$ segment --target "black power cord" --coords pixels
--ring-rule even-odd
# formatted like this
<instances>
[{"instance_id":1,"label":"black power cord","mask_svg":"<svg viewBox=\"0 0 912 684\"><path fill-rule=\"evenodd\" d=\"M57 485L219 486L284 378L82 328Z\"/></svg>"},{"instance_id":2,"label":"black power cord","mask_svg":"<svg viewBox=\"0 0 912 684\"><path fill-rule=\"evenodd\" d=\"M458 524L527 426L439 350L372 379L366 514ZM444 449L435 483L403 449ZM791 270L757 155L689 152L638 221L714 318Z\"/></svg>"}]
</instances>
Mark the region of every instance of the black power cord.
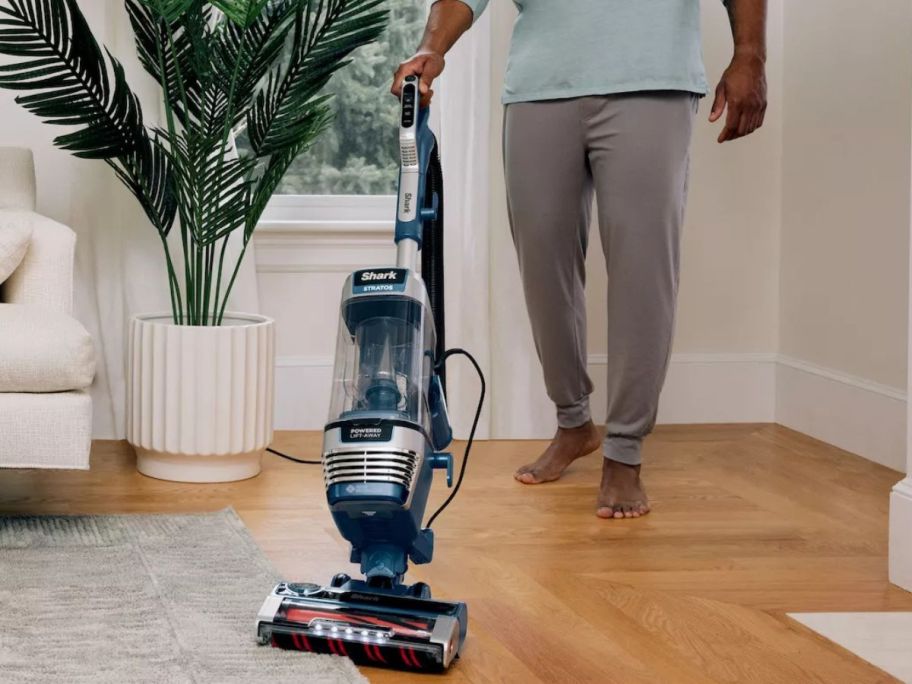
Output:
<instances>
[{"instance_id":1,"label":"black power cord","mask_svg":"<svg viewBox=\"0 0 912 684\"><path fill-rule=\"evenodd\" d=\"M474 357L464 349L458 348L453 348L444 352L442 358L438 361L437 366L442 366L451 355L461 355L469 359L477 372L481 385L479 399L469 436L466 445L456 484L447 498L428 520L426 527L430 528L435 520L447 507L456 496L463 481L471 449L483 406L486 392L486 381L480 366Z\"/></svg>"},{"instance_id":2,"label":"black power cord","mask_svg":"<svg viewBox=\"0 0 912 684\"><path fill-rule=\"evenodd\" d=\"M271 448L267 447L266 451L285 459L299 464L314 465L321 465L323 461L319 460L309 460L299 459Z\"/></svg>"}]
</instances>

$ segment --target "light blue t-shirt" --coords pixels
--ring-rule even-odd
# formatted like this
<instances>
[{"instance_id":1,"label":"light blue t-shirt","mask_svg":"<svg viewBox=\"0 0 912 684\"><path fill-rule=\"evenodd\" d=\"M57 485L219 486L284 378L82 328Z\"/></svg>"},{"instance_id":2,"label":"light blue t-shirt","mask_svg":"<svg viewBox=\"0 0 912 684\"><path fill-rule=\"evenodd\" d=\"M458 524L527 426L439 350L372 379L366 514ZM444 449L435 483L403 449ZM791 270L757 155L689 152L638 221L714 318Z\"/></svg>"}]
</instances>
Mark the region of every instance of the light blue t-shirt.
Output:
<instances>
[{"instance_id":1,"label":"light blue t-shirt","mask_svg":"<svg viewBox=\"0 0 912 684\"><path fill-rule=\"evenodd\" d=\"M514 27L502 102L508 103L649 90L677 90L706 95L707 85L702 56L700 26L700 0L513 0L519 11ZM478 19L489 0L463 0Z\"/></svg>"}]
</instances>

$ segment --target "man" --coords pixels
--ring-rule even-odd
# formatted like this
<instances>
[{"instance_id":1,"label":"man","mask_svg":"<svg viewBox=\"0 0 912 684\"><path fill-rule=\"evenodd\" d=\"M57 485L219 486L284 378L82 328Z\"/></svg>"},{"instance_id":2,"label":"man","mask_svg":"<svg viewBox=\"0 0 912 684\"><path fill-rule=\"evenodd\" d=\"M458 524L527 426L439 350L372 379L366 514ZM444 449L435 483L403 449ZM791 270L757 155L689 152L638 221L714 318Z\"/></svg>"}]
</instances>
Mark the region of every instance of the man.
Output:
<instances>
[{"instance_id":1,"label":"man","mask_svg":"<svg viewBox=\"0 0 912 684\"><path fill-rule=\"evenodd\" d=\"M605 518L637 518L649 512L649 502L640 478L641 442L653 427L671 348L678 284L680 235L686 196L690 138L698 101L708 91L701 56L699 0L513 0L518 8L505 82L504 159L510 221L535 343L549 396L556 406L559 429L551 444L537 460L514 473L519 482L531 485L556 480L573 461L602 447L604 458L596 515ZM762 125L766 108L765 47L766 0L726 0L734 41L734 55L717 88L709 120L716 123L727 112L719 143L749 135ZM588 397L594 389L586 371L585 258L593 192L597 201L599 227L608 270L608 408L604 439L590 418ZM432 6L424 37L416 54L401 64L394 77L392 92L398 95L405 76L419 74L423 103L431 101L433 80L444 70L444 55L484 10L489 0L437 0Z\"/></svg>"}]
</instances>

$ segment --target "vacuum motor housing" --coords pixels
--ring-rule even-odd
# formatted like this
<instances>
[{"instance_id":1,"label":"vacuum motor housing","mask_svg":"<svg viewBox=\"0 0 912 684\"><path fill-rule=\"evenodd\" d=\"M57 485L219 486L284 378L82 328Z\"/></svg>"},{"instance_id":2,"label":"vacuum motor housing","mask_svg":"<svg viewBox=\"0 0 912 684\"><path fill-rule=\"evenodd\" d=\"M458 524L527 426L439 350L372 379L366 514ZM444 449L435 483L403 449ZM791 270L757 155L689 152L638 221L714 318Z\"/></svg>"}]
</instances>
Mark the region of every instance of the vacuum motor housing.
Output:
<instances>
[{"instance_id":1,"label":"vacuum motor housing","mask_svg":"<svg viewBox=\"0 0 912 684\"><path fill-rule=\"evenodd\" d=\"M402 267L358 270L347 279L342 296L330 417L324 432L323 458L324 478L329 507L339 530L352 545L352 562L358 562L369 583L396 585L405 572L408 558L417 564L430 562L433 552L433 534L421 528L434 468L453 468L450 454L437 453L452 440L445 403L434 365L436 337L425 284L417 274Z\"/></svg>"}]
</instances>

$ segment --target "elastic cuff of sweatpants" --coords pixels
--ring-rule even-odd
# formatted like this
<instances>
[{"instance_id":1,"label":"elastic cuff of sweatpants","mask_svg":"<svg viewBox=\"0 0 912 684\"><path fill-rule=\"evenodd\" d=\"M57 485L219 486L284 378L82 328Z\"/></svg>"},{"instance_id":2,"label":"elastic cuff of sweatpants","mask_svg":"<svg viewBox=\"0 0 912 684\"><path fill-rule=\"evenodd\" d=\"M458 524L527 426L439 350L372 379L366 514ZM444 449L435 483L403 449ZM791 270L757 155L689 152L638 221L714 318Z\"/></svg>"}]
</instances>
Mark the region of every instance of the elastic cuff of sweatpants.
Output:
<instances>
[{"instance_id":1,"label":"elastic cuff of sweatpants","mask_svg":"<svg viewBox=\"0 0 912 684\"><path fill-rule=\"evenodd\" d=\"M591 420L591 416L588 395L580 400L571 405L557 407L557 418L559 427L566 429L570 429L582 426Z\"/></svg>"},{"instance_id":2,"label":"elastic cuff of sweatpants","mask_svg":"<svg viewBox=\"0 0 912 684\"><path fill-rule=\"evenodd\" d=\"M633 466L640 465L642 461L641 455L642 439L620 436L607 436L603 443L603 451L604 457L622 464Z\"/></svg>"}]
</instances>

